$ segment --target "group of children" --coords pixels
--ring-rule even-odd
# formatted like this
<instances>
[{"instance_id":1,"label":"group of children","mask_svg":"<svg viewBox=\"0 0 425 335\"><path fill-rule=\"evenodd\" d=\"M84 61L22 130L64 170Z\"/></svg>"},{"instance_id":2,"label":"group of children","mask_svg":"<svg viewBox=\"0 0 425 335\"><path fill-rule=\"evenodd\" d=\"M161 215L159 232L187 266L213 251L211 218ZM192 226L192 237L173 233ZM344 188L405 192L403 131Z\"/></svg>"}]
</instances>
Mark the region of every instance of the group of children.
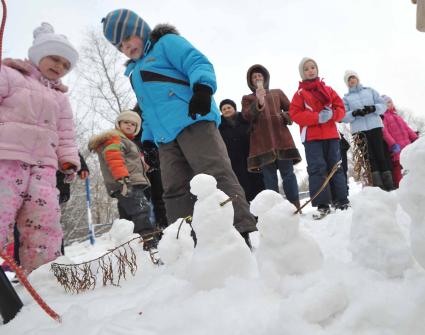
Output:
<instances>
[{"instance_id":1,"label":"group of children","mask_svg":"<svg viewBox=\"0 0 425 335\"><path fill-rule=\"evenodd\" d=\"M189 182L195 174L204 173L214 176L218 185L231 199L235 210L234 225L250 247L249 233L256 230L256 219L250 212L246 196L233 170L224 141L218 129L222 118L213 98L217 85L213 66L205 56L185 39L171 25L159 25L152 29L138 14L126 9L111 11L102 21L105 38L129 59L125 73L129 77L140 108L140 113L128 110L118 116L114 129L93 137L89 143L90 150L97 152L106 187L110 195L117 198L121 215L135 223L134 231L142 236L156 231L149 219L149 204L144 192L150 186L146 173L156 162L155 151L159 155L163 195L168 222L192 216L195 199L190 192ZM56 186L56 169L71 177L80 167L71 108L60 81L76 64L79 54L64 36L55 34L50 24L44 23L34 33L34 41L28 53L30 74L3 65L0 72L0 192L0 251L5 247L15 222L20 233L20 257L22 267L28 272L60 255L62 232L59 222L60 211ZM317 62L305 57L298 66L302 80L291 102L280 89L269 89L269 73L262 65L255 65L248 70L247 81L252 93L242 98L242 121L250 136L250 146L246 168L250 173L263 172L263 184L259 186L277 190L276 167L281 172L285 195L299 209L298 187L293 166L302 159L286 126L293 121L299 125L307 159L310 194L315 194L322 184L328 172L341 158L339 146L341 140L335 122L351 122L353 132L367 132L371 122L383 123L378 115L386 111L376 91L363 92L356 74L347 75L347 83L356 79L343 101L336 92L319 78ZM343 172L340 168L331 180L330 185L314 199L313 203L323 214L328 212L332 200L338 209L346 209L349 205L346 182ZM384 134L396 158L408 141ZM390 134L398 121L394 109L389 108L386 128ZM142 153L133 141L142 127ZM148 239L145 250L155 246L155 239ZM380 168L382 179L386 179L388 167ZM363 103L363 95L374 100ZM409 142L415 137L409 132ZM376 138L373 127L371 138Z\"/></svg>"}]
</instances>

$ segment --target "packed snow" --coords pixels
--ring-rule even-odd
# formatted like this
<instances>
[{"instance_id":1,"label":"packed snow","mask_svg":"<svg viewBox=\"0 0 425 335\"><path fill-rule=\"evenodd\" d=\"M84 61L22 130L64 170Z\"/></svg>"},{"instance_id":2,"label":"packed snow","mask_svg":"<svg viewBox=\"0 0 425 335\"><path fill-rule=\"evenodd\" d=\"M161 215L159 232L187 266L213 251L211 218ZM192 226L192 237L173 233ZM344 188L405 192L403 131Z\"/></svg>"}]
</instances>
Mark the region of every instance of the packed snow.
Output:
<instances>
[{"instance_id":1,"label":"packed snow","mask_svg":"<svg viewBox=\"0 0 425 335\"><path fill-rule=\"evenodd\" d=\"M302 215L293 215L295 208L274 191L263 191L251 202L251 210L258 218L258 233L251 234L254 250L250 252L243 239L232 226L233 210L230 202L223 204L229 197L216 188L216 181L211 176L199 175L191 181L191 190L197 197L192 225L197 237L197 245L195 249L190 225L182 220L177 221L166 229L158 248L165 265L155 266L136 240L130 245L136 252L138 270L134 276L129 276L117 286L104 286L99 282L95 289L78 294L66 293L56 280L47 264L32 273L28 279L52 308L62 316L62 322L58 323L47 316L19 284L16 288L25 305L15 319L0 328L1 335L40 334L87 335L122 334L186 334L232 334L385 335L425 335L425 212L423 208L425 201L425 139L421 138L404 150L401 157L403 166L408 171L401 183L399 190L389 193L373 188L363 188L354 182L350 182L350 199L353 207L346 211L337 211L318 221L311 220L312 208L307 206ZM88 241L66 248L66 256L56 259L57 263L76 263L96 258L133 237L131 221L117 220L109 233L97 239L93 247Z\"/></svg>"}]
</instances>

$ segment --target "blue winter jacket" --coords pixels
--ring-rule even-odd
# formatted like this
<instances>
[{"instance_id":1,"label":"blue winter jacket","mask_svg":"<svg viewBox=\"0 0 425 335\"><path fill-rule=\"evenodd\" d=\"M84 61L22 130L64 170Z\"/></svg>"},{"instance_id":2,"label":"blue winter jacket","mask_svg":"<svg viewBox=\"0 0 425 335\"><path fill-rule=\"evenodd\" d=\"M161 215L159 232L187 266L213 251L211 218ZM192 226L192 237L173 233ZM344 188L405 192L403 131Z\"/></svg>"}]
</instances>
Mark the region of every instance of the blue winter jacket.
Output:
<instances>
[{"instance_id":1,"label":"blue winter jacket","mask_svg":"<svg viewBox=\"0 0 425 335\"><path fill-rule=\"evenodd\" d=\"M220 113L213 98L211 104L211 111L204 116L196 115L196 121L188 116L188 106L193 94L193 85L197 83L206 85L216 92L216 79L213 67L209 60L185 39L178 35L177 31L171 26L165 25L159 25L152 31L150 40L146 43L144 55L139 60L129 62L125 74L129 76L140 107L142 111L143 125L142 141L149 140L154 141L157 145L174 141L181 131L190 125L200 121L214 121L218 127L221 121Z\"/></svg>"},{"instance_id":2,"label":"blue winter jacket","mask_svg":"<svg viewBox=\"0 0 425 335\"><path fill-rule=\"evenodd\" d=\"M351 131L352 134L359 132L383 127L383 123L380 116L386 111L386 105L384 101L380 96L378 92L373 89L368 87L364 87L360 84L349 89L349 93L345 94L343 99L345 106L346 114L342 122L350 123ZM366 106L372 106L373 104L377 110L373 113L362 116L353 116L352 112L359 109L362 109Z\"/></svg>"}]
</instances>

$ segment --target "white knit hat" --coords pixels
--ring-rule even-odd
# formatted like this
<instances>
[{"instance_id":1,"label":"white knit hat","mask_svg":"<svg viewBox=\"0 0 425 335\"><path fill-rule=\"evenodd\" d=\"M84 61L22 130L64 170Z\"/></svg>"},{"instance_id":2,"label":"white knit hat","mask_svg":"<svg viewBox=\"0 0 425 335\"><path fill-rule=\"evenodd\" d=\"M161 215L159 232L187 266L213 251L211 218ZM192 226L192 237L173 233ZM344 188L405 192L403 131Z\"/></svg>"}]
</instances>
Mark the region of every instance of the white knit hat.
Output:
<instances>
[{"instance_id":1,"label":"white knit hat","mask_svg":"<svg viewBox=\"0 0 425 335\"><path fill-rule=\"evenodd\" d=\"M137 112L130 110L125 110L120 113L115 122L115 126L118 130L120 128L119 126L119 122L122 121L130 121L136 123L136 129L134 135L138 134L141 128L141 118Z\"/></svg>"},{"instance_id":2,"label":"white knit hat","mask_svg":"<svg viewBox=\"0 0 425 335\"><path fill-rule=\"evenodd\" d=\"M316 67L317 71L317 75L319 74L319 70L316 61L309 57L304 57L299 64L299 71L300 75L303 80L307 79L304 74L304 66L306 62L310 61L314 63Z\"/></svg>"},{"instance_id":3,"label":"white knit hat","mask_svg":"<svg viewBox=\"0 0 425 335\"><path fill-rule=\"evenodd\" d=\"M360 79L358 75L355 71L351 70L346 70L344 74L344 81L347 86L348 87L349 87L348 80L349 82L349 78L353 76L356 77L360 84Z\"/></svg>"},{"instance_id":4,"label":"white knit hat","mask_svg":"<svg viewBox=\"0 0 425 335\"><path fill-rule=\"evenodd\" d=\"M78 60L78 52L72 45L64 35L55 34L52 26L48 23L44 22L32 32L34 37L33 44L28 51L28 57L34 64L38 66L41 59L47 56L60 56L68 60L71 65L71 69L75 66Z\"/></svg>"}]
</instances>

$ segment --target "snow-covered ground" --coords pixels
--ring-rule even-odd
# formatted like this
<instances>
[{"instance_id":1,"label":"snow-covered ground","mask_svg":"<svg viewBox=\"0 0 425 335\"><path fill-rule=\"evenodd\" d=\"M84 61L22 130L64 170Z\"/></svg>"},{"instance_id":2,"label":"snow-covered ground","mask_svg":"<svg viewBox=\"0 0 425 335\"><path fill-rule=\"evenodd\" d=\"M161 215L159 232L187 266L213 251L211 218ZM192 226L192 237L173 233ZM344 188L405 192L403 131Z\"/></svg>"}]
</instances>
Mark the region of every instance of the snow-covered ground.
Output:
<instances>
[{"instance_id":1,"label":"snow-covered ground","mask_svg":"<svg viewBox=\"0 0 425 335\"><path fill-rule=\"evenodd\" d=\"M135 275L122 280L119 287L98 285L94 290L78 294L69 294L59 285L50 270L50 263L32 273L29 279L49 305L62 316L62 323L55 322L44 313L20 285L16 288L25 306L13 321L0 327L1 335L38 334L84 335L125 334L197 334L268 334L402 335L425 335L425 271L420 265L425 266L425 191L425 140L421 138L402 153L402 164L409 173L403 179L399 190L387 193L375 188L363 188L351 182L350 189L351 208L346 211L338 211L319 221L311 220L312 208L308 206L301 216L293 216L293 207L274 192L265 191L258 195L251 205L252 212L259 217L258 232L252 235L255 251L250 253L243 240L232 226L233 209L230 204L219 206L228 197L216 188L212 177L199 174L190 185L198 197L193 218L193 227L197 234L198 244L194 250L189 226L184 224L176 240L179 221L167 229L158 249L166 265L154 266L139 244L133 243L137 258L138 270ZM56 262L80 262L98 257L123 241L131 238L127 221L117 221L113 232L97 239L95 246L90 246L88 242L72 245L66 249L66 255Z\"/></svg>"}]
</instances>

